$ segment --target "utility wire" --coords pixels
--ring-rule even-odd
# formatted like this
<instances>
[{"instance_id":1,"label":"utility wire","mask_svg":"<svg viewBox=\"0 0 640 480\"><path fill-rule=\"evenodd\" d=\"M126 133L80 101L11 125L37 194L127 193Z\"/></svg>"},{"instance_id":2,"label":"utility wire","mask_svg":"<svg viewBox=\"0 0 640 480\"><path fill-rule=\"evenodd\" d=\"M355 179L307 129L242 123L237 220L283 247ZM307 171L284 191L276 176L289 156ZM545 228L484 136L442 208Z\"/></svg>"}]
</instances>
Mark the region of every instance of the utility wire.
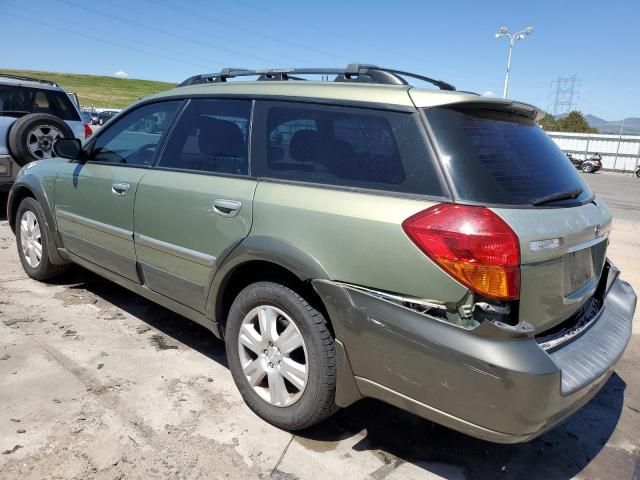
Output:
<instances>
[{"instance_id":1,"label":"utility wire","mask_svg":"<svg viewBox=\"0 0 640 480\"><path fill-rule=\"evenodd\" d=\"M234 3L242 5L248 9L260 11L272 17L302 26L320 33L325 37L329 36L335 38L341 39L341 44L347 44L361 54L354 55L350 61L355 62L354 58L362 58L362 51L368 58L372 53L377 56L384 55L393 58L393 62L398 62L402 59L406 59L404 63L412 63L416 60L411 51L400 47L388 41L389 37L385 36L380 36L376 37L372 36L367 37L367 43L363 44L362 42L343 34L339 31L330 31L323 29L318 25L310 22L301 22L299 18L288 15L284 15L271 9L265 7L266 2L255 4L249 1L243 0L235 0ZM459 70L455 71L455 78L471 82L475 81L475 78L458 76ZM351 29L351 31L361 33L361 29ZM404 69L399 66L395 66L399 69ZM407 67L410 72L412 67ZM304 4L300 1L299 5ZM275 5L272 1L271 5Z\"/></svg>"},{"instance_id":2,"label":"utility wire","mask_svg":"<svg viewBox=\"0 0 640 480\"><path fill-rule=\"evenodd\" d=\"M282 43L300 49L307 51L311 51L321 55L350 62L352 61L347 57L333 53L326 52L316 48L294 42L280 36L269 35L262 32L257 32L242 26L223 20L218 17L212 16L202 12L194 12L155 0L145 0L146 2L172 10L190 16L200 19L205 19L212 22L216 22L229 28L237 30L256 37Z\"/></svg>"},{"instance_id":3,"label":"utility wire","mask_svg":"<svg viewBox=\"0 0 640 480\"><path fill-rule=\"evenodd\" d=\"M6 11L0 10L0 13L34 24L61 31L74 35L90 39L94 41L110 44L128 50L150 55L172 61L195 66L201 68L210 69L211 65L206 65L199 63L192 62L183 58L174 57L148 50L135 47L122 43L106 39L96 36L76 31L48 23L36 20Z\"/></svg>"},{"instance_id":4,"label":"utility wire","mask_svg":"<svg viewBox=\"0 0 640 480\"><path fill-rule=\"evenodd\" d=\"M195 38L179 34L172 31L152 26L123 17L111 14L85 5L71 0L56 0L59 2L67 4L76 8L90 12L96 15L102 16L118 22L126 23L135 27L155 32L165 36L173 37L174 38L211 49L225 51L241 57L251 57L263 61L270 65L281 66L273 63L272 59L251 52L243 51L220 44L214 44L205 42ZM210 70L213 67L209 66Z\"/></svg>"},{"instance_id":5,"label":"utility wire","mask_svg":"<svg viewBox=\"0 0 640 480\"><path fill-rule=\"evenodd\" d=\"M300 22L300 20L291 16L286 16L264 7L262 4L256 4L243 0L235 0L235 3L244 5L244 7L253 10L258 10L272 17L280 19L287 19L291 22L294 22L300 26L312 29L320 33L325 36L329 35L333 37L336 37L353 44L354 43L353 39L341 34L340 32L330 32L324 29L319 28L318 26L308 22Z\"/></svg>"}]
</instances>

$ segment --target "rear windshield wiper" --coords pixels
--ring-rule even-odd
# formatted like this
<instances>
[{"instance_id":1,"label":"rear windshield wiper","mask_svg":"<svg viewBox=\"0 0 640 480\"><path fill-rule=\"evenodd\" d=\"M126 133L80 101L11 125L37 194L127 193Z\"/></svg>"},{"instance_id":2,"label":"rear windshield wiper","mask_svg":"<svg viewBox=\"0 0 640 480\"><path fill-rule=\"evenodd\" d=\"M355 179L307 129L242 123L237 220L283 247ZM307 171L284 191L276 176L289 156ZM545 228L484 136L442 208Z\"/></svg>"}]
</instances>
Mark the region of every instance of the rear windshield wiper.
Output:
<instances>
[{"instance_id":1,"label":"rear windshield wiper","mask_svg":"<svg viewBox=\"0 0 640 480\"><path fill-rule=\"evenodd\" d=\"M541 197L532 201L532 205L537 206L556 201L571 199L578 197L584 190L580 187L572 189L555 193Z\"/></svg>"}]
</instances>

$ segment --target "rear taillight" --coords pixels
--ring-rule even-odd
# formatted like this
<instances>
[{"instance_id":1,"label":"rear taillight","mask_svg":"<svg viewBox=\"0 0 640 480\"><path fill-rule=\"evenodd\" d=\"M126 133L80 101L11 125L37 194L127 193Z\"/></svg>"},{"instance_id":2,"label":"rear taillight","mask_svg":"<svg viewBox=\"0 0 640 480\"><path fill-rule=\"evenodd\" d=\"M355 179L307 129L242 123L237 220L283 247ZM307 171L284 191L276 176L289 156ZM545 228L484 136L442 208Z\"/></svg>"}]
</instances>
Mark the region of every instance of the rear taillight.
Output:
<instances>
[{"instance_id":1,"label":"rear taillight","mask_svg":"<svg viewBox=\"0 0 640 480\"><path fill-rule=\"evenodd\" d=\"M85 139L92 135L92 131L91 127L87 124L84 124L84 131Z\"/></svg>"},{"instance_id":2,"label":"rear taillight","mask_svg":"<svg viewBox=\"0 0 640 480\"><path fill-rule=\"evenodd\" d=\"M418 248L449 274L475 292L490 298L502 300L514 300L519 298L520 284L520 251L518 238L511 228L499 217L490 210L482 207L448 204L440 204L420 212L406 219L402 225L405 232Z\"/></svg>"}]
</instances>

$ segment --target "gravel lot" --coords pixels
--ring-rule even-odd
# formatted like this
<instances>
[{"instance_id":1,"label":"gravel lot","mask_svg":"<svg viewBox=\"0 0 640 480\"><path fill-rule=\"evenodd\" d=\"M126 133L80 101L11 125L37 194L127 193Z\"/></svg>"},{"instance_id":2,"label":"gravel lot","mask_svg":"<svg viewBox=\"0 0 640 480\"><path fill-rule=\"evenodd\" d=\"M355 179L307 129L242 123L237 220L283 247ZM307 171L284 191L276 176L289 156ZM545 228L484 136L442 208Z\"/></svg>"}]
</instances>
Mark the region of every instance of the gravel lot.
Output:
<instances>
[{"instance_id":1,"label":"gravel lot","mask_svg":"<svg viewBox=\"0 0 640 480\"><path fill-rule=\"evenodd\" d=\"M598 396L563 425L528 444L508 446L483 442L438 426L378 402L366 400L340 412L319 427L294 435L271 427L256 417L242 402L226 366L223 344L202 328L107 281L77 268L58 283L44 284L27 279L18 260L14 238L3 215L0 219L0 479L76 478L81 479L174 478L376 479L471 478L595 478L640 479L640 322L637 314L631 344L612 378ZM639 254L640 250L640 180L613 174L597 174L584 177L607 201L616 217L609 254L627 279L640 292Z\"/></svg>"}]
</instances>

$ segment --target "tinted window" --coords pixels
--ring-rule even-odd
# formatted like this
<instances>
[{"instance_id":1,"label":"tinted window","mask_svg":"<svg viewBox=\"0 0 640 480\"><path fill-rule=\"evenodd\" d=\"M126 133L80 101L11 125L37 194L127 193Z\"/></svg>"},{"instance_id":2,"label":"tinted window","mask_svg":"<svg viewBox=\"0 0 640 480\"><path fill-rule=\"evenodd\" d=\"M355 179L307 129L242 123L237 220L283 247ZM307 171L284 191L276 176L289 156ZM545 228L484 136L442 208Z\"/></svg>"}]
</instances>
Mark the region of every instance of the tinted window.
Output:
<instances>
[{"instance_id":1,"label":"tinted window","mask_svg":"<svg viewBox=\"0 0 640 480\"><path fill-rule=\"evenodd\" d=\"M7 115L13 114L16 116L32 113L47 113L58 117L67 121L80 121L79 114L66 93L59 90L54 90L33 88L5 85L0 85L0 112Z\"/></svg>"},{"instance_id":2,"label":"tinted window","mask_svg":"<svg viewBox=\"0 0 640 480\"><path fill-rule=\"evenodd\" d=\"M91 153L91 160L95 161L133 165L144 165L149 166L153 164L157 147L164 133L170 124L181 103L180 101L169 101L147 105L132 111L106 127L106 131L97 138Z\"/></svg>"},{"instance_id":3,"label":"tinted window","mask_svg":"<svg viewBox=\"0 0 640 480\"><path fill-rule=\"evenodd\" d=\"M584 189L577 199L553 203L553 205L566 205L588 200L592 194L566 156L551 139L533 120L505 112L482 110L457 110L450 108L433 108L424 110L441 152L444 167L448 170L457 196L462 200L485 203L511 205L530 205L534 200L552 194L578 188Z\"/></svg>"},{"instance_id":4,"label":"tinted window","mask_svg":"<svg viewBox=\"0 0 640 480\"><path fill-rule=\"evenodd\" d=\"M333 185L377 189L398 192L442 196L442 189L430 155L415 117L411 114L354 108L266 102L260 108L260 125L266 125L266 132L257 129L254 138L263 138L252 174L259 176Z\"/></svg>"},{"instance_id":5,"label":"tinted window","mask_svg":"<svg viewBox=\"0 0 640 480\"><path fill-rule=\"evenodd\" d=\"M246 175L248 170L248 143L249 121L251 113L251 101L241 100L218 100L192 99L187 108L178 121L159 163L161 167L210 172Z\"/></svg>"}]
</instances>

